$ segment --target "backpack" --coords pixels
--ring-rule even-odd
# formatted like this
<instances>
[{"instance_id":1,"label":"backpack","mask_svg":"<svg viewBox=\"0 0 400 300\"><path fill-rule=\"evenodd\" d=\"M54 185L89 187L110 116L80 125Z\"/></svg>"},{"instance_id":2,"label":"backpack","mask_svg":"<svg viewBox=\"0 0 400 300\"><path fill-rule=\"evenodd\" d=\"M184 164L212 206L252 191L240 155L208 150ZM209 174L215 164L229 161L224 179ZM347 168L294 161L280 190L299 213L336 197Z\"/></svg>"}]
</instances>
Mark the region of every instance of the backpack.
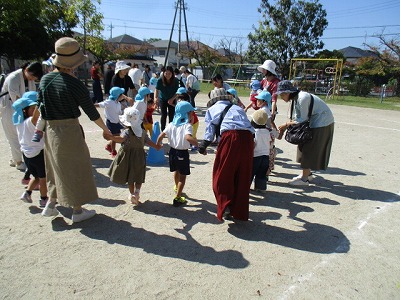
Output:
<instances>
[{"instance_id":1,"label":"backpack","mask_svg":"<svg viewBox=\"0 0 400 300\"><path fill-rule=\"evenodd\" d=\"M1 92L6 78L7 76L7 75L3 73L3 74L0 75L0 92ZM8 90L7 92L0 94L0 98L8 94Z\"/></svg>"}]
</instances>

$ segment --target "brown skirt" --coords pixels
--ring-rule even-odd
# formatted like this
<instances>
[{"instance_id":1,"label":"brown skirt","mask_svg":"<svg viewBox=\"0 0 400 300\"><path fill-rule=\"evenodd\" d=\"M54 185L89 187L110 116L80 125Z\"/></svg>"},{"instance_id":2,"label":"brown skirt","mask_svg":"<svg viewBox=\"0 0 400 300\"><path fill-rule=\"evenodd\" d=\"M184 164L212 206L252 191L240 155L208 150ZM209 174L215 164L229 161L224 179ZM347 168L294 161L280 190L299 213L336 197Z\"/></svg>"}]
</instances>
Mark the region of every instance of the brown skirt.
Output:
<instances>
[{"instance_id":1,"label":"brown skirt","mask_svg":"<svg viewBox=\"0 0 400 300\"><path fill-rule=\"evenodd\" d=\"M68 119L64 120L54 120L46 122L45 153L45 159L47 180L49 197L58 199L58 202L62 205L73 207L85 204L97 199L98 196L92 169L90 154L81 129L78 119Z\"/></svg>"},{"instance_id":2,"label":"brown skirt","mask_svg":"<svg viewBox=\"0 0 400 300\"><path fill-rule=\"evenodd\" d=\"M330 157L332 143L334 130L334 123L327 126L318 128L312 128L313 138L310 142L298 147L297 150L297 156L296 161L301 164L301 169L322 170L326 170L328 166Z\"/></svg>"}]
</instances>

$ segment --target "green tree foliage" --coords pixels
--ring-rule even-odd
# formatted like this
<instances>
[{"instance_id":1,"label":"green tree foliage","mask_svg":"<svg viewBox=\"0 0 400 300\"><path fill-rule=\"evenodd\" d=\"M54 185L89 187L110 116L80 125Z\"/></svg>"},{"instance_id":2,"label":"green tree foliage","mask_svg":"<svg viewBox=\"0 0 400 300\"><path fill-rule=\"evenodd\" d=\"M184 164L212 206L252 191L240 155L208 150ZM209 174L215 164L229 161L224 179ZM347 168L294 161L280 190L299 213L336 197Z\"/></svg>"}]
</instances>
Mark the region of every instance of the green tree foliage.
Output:
<instances>
[{"instance_id":1,"label":"green tree foliage","mask_svg":"<svg viewBox=\"0 0 400 300\"><path fill-rule=\"evenodd\" d=\"M64 35L72 35L72 29L77 24L66 20L64 12L66 5L64 0L59 1L53 0L2 0L0 3L0 55L5 57L11 70L15 69L14 63L15 59L30 60L47 58L54 49L54 42L60 37Z\"/></svg>"},{"instance_id":2,"label":"green tree foliage","mask_svg":"<svg viewBox=\"0 0 400 300\"><path fill-rule=\"evenodd\" d=\"M289 73L290 59L301 56L306 57L312 56L317 50L322 49L324 45L320 38L328 24L326 17L326 12L318 0L309 1L287 0L278 0L273 3L267 0L262 0L260 8L258 10L262 15L262 20L259 22L258 27L254 27L254 32L248 35L249 40L248 55L249 60L254 63L258 63L262 62L266 59L272 59L277 63L283 76L287 77Z\"/></svg>"}]
</instances>

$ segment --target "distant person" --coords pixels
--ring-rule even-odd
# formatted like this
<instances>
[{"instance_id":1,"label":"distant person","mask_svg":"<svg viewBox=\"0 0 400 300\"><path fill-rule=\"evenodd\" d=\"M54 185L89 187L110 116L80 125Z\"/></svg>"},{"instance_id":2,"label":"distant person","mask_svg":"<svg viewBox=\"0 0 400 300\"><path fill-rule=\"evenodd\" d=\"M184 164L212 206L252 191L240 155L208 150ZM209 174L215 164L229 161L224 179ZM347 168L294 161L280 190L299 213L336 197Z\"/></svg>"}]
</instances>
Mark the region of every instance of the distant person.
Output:
<instances>
[{"instance_id":1,"label":"distant person","mask_svg":"<svg viewBox=\"0 0 400 300\"><path fill-rule=\"evenodd\" d=\"M259 108L257 105L257 101L256 96L258 95L258 91L261 90L261 84L259 80L253 80L250 84L250 89L251 89L249 98L250 102L250 104L245 107L245 111L247 112L249 108L253 108L254 110L258 110Z\"/></svg>"},{"instance_id":2,"label":"distant person","mask_svg":"<svg viewBox=\"0 0 400 300\"><path fill-rule=\"evenodd\" d=\"M167 136L169 145L170 145L169 156L170 171L174 173L173 177L174 179L174 190L176 194L173 200L173 206L177 207L183 205L187 202L186 198L182 195L186 180L186 176L190 174L190 169L189 150L190 144L198 146L198 142L192 135L192 125L190 121L192 117L192 113L195 109L189 102L183 101L179 101L176 106L174 118L157 138L157 144L161 149L163 137Z\"/></svg>"},{"instance_id":3,"label":"distant person","mask_svg":"<svg viewBox=\"0 0 400 300\"><path fill-rule=\"evenodd\" d=\"M101 79L103 78L103 74L101 72L100 65L99 61L94 61L92 65L92 67L90 71L91 73L91 77L93 81L92 85L93 93L94 95L92 99L94 103L103 101L103 94L101 84Z\"/></svg>"},{"instance_id":4,"label":"distant person","mask_svg":"<svg viewBox=\"0 0 400 300\"><path fill-rule=\"evenodd\" d=\"M165 129L167 116L168 115L169 122L172 122L175 112L175 107L169 103L175 99L176 93L179 87L179 81L174 75L172 67L168 66L164 72L164 74L157 82L155 93L155 97L156 105L160 107L161 111L161 128L162 132Z\"/></svg>"},{"instance_id":5,"label":"distant person","mask_svg":"<svg viewBox=\"0 0 400 300\"><path fill-rule=\"evenodd\" d=\"M139 68L138 64L136 63L134 63L132 67L129 71L128 74L131 78L134 84L136 90L138 91L141 86L142 71Z\"/></svg>"},{"instance_id":6,"label":"distant person","mask_svg":"<svg viewBox=\"0 0 400 300\"><path fill-rule=\"evenodd\" d=\"M183 74L186 79L185 87L187 91L190 96L190 102L194 108L196 106L195 103L195 99L196 95L200 92L200 82L196 76L193 73L186 69Z\"/></svg>"},{"instance_id":7,"label":"distant person","mask_svg":"<svg viewBox=\"0 0 400 300\"><path fill-rule=\"evenodd\" d=\"M141 84L144 85L148 86L150 84L150 80L152 77L152 72L149 65L145 65L145 68L143 72L142 73Z\"/></svg>"},{"instance_id":8,"label":"distant person","mask_svg":"<svg viewBox=\"0 0 400 300\"><path fill-rule=\"evenodd\" d=\"M113 62L107 62L106 64L106 68L104 76L104 92L107 98L109 95L109 93L112 86L112 79L114 75L115 63Z\"/></svg>"},{"instance_id":9,"label":"distant person","mask_svg":"<svg viewBox=\"0 0 400 300\"><path fill-rule=\"evenodd\" d=\"M211 103L215 103L207 111L205 118L205 122L206 126L204 138L199 147L199 153L206 155L206 149L216 137L220 136L217 153L215 158L213 170L213 189L217 204L217 216L219 220L225 219L230 220L235 219L247 221L249 216L249 202L250 180L252 175L253 161L254 142L253 137L255 131L243 109L236 105L232 105L231 98L223 88L215 89L210 92Z\"/></svg>"},{"instance_id":10,"label":"distant person","mask_svg":"<svg viewBox=\"0 0 400 300\"><path fill-rule=\"evenodd\" d=\"M85 141L83 131L79 121L81 110L102 130L104 138L109 139L113 136L104 123L93 103L87 88L74 74L74 70L88 59L84 55L78 42L74 38L64 37L55 42L55 57L53 63L56 68L53 72L44 75L39 86L38 102L41 109L41 116L46 120L45 161L49 199L41 215L46 216L57 215L56 202L72 208L72 223L80 222L91 218L97 213L93 210L87 210L81 206L97 199L98 195L94 178L89 150Z\"/></svg>"},{"instance_id":11,"label":"distant person","mask_svg":"<svg viewBox=\"0 0 400 300\"><path fill-rule=\"evenodd\" d=\"M262 66L258 66L258 71L262 72L264 76L264 78L261 82L262 89L267 91L271 94L272 98L272 100L271 98L272 104L269 108L271 112L271 120L274 121L277 113L277 90L279 81L280 81L277 75L276 68L276 63L271 60L265 60Z\"/></svg>"},{"instance_id":12,"label":"distant person","mask_svg":"<svg viewBox=\"0 0 400 300\"><path fill-rule=\"evenodd\" d=\"M130 95L137 94L137 92L131 78L128 75L129 69L130 71L130 66L128 65L123 61L118 61L116 64L115 71L115 75L113 76L112 83L111 87L119 87L124 89L124 95L128 96L125 101L121 102L121 103L124 109L128 106L132 106L134 101L132 97L130 97Z\"/></svg>"},{"instance_id":13,"label":"distant person","mask_svg":"<svg viewBox=\"0 0 400 300\"><path fill-rule=\"evenodd\" d=\"M140 193L142 185L145 181L146 167L146 154L144 148L145 144L158 150L162 149L152 141L141 127L142 120L139 111L133 107L125 108L124 114L120 118L122 123L127 127L120 136L116 136L112 137L112 140L117 143L121 143L121 146L109 169L108 174L112 182L123 185L128 184L129 194L128 199L133 205L140 205Z\"/></svg>"},{"instance_id":14,"label":"distant person","mask_svg":"<svg viewBox=\"0 0 400 300\"><path fill-rule=\"evenodd\" d=\"M214 86L214 89L218 89L222 88L226 90L230 89L231 87L230 85L224 82L222 76L220 74L216 74L213 78L212 76L211 82Z\"/></svg>"},{"instance_id":15,"label":"distant person","mask_svg":"<svg viewBox=\"0 0 400 300\"><path fill-rule=\"evenodd\" d=\"M282 136L288 127L292 124L299 123L308 120L308 115L311 98L313 98L313 107L311 117L309 120L312 131L312 140L302 145L298 145L296 161L299 162L303 173L289 181L289 185L298 186L308 186L313 177L310 170L326 170L329 163L334 130L334 118L332 113L327 104L316 95L298 90L290 81L285 80L278 83L277 93L286 103L292 100L293 119L279 126L280 135Z\"/></svg>"}]
</instances>

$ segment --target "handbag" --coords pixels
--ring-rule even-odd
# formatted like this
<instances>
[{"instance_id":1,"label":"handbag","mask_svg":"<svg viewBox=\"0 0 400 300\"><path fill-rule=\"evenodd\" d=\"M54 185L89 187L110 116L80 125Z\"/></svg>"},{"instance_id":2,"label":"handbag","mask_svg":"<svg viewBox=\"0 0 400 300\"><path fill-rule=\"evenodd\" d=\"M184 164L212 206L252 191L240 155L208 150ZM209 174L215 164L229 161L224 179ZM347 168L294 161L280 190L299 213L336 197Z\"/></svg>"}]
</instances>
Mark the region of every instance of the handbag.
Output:
<instances>
[{"instance_id":1,"label":"handbag","mask_svg":"<svg viewBox=\"0 0 400 300\"><path fill-rule=\"evenodd\" d=\"M308 115L308 120L303 122L294 124L289 126L286 131L285 140L290 143L297 145L301 145L306 143L312 140L312 130L310 127L310 120L312 112L314 100L313 96L310 94L311 98ZM292 100L290 119L292 120L292 116L294 107L294 100Z\"/></svg>"}]
</instances>

